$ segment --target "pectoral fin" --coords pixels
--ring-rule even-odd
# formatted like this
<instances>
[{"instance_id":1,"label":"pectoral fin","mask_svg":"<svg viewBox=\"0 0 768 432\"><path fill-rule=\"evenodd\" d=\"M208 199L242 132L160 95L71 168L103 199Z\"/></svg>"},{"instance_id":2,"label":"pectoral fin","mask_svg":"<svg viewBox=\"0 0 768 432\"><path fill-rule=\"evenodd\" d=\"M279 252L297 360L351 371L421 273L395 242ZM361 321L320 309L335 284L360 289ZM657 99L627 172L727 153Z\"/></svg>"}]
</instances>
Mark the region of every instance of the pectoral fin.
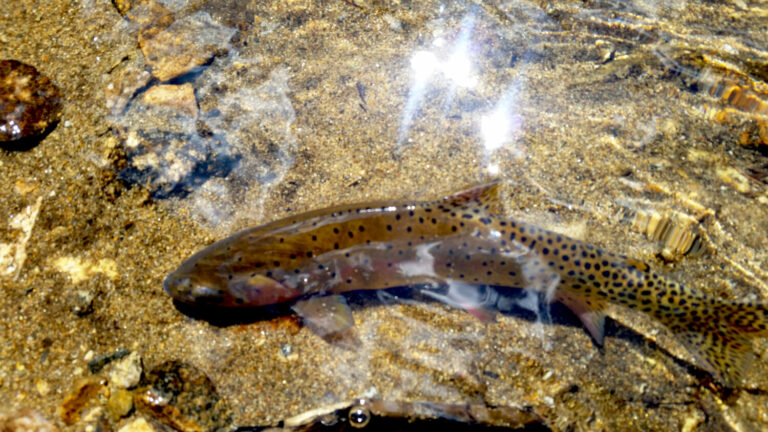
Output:
<instances>
[{"instance_id":1,"label":"pectoral fin","mask_svg":"<svg viewBox=\"0 0 768 432\"><path fill-rule=\"evenodd\" d=\"M603 309L603 304L598 302L592 301L588 302L580 296L564 293L557 293L556 300L564 304L576 314L587 329L598 345L602 346L604 341L604 330L605 316L602 311Z\"/></svg>"},{"instance_id":2,"label":"pectoral fin","mask_svg":"<svg viewBox=\"0 0 768 432\"><path fill-rule=\"evenodd\" d=\"M498 299L498 294L492 287L482 286L453 281L448 281L446 284L447 290L443 293L430 290L423 290L423 294L434 299L454 307L462 309L466 311L476 318L485 323L496 321L496 311L491 307L495 307Z\"/></svg>"},{"instance_id":3,"label":"pectoral fin","mask_svg":"<svg viewBox=\"0 0 768 432\"><path fill-rule=\"evenodd\" d=\"M301 317L309 328L320 336L323 337L342 332L350 328L354 323L351 311L344 297L340 295L331 295L327 296L317 296L297 301L291 308Z\"/></svg>"}]
</instances>

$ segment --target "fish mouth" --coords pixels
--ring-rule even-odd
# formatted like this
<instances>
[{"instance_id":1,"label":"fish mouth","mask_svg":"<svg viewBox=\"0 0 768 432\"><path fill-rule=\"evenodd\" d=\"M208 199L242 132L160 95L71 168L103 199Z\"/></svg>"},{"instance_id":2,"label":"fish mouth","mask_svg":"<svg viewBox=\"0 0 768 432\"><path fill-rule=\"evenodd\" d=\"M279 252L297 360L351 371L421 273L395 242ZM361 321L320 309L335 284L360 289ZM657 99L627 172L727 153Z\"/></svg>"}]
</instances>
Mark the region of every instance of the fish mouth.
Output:
<instances>
[{"instance_id":1,"label":"fish mouth","mask_svg":"<svg viewBox=\"0 0 768 432\"><path fill-rule=\"evenodd\" d=\"M177 283L174 283L174 279L175 280L180 283L185 278L180 278L172 273L165 278L163 282L163 290L169 295L175 297L178 290L176 289Z\"/></svg>"}]
</instances>

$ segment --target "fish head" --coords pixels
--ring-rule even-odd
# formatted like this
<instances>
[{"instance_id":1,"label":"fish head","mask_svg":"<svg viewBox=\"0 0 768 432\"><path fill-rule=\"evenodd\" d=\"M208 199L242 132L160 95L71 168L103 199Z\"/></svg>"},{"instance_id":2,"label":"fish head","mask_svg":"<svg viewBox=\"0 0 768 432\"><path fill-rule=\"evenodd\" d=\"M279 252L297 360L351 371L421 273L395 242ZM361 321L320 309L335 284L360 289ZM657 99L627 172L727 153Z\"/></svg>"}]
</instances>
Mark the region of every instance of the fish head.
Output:
<instances>
[{"instance_id":1,"label":"fish head","mask_svg":"<svg viewBox=\"0 0 768 432\"><path fill-rule=\"evenodd\" d=\"M223 290L217 288L215 283L202 281L190 274L180 274L176 271L167 276L163 283L164 291L174 299L183 303L196 304L204 304L219 305L225 302L226 294Z\"/></svg>"},{"instance_id":2,"label":"fish head","mask_svg":"<svg viewBox=\"0 0 768 432\"><path fill-rule=\"evenodd\" d=\"M300 289L283 283L267 274L247 272L223 272L219 269L211 268L204 269L198 266L189 272L184 265L167 276L163 283L163 287L166 293L179 302L202 306L235 307L255 307L275 304L289 300L304 294Z\"/></svg>"}]
</instances>

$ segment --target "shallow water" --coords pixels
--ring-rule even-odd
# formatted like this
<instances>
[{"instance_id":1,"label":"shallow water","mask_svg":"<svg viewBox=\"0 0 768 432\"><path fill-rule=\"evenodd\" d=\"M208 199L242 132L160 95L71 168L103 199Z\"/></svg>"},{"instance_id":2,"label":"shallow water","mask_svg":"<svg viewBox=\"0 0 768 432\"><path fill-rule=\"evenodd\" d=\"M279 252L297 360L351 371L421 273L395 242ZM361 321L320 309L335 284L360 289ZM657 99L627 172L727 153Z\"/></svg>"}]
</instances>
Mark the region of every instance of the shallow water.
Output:
<instances>
[{"instance_id":1,"label":"shallow water","mask_svg":"<svg viewBox=\"0 0 768 432\"><path fill-rule=\"evenodd\" d=\"M349 340L325 340L306 327L287 309L221 318L175 306L162 289L162 279L192 253L241 229L316 208L358 201L435 198L496 177L507 181L503 213L646 262L680 282L717 297L743 300L768 298L768 122L766 5L743 2L466 2L291 1L273 2L116 2L89 0L78 2L11 0L0 16L0 59L16 59L32 65L56 82L66 97L61 123L35 147L0 153L0 285L2 344L0 348L0 414L33 408L64 431L119 427L151 414L141 409L116 414L114 398L122 389L112 374L121 358L96 371L88 363L124 349L139 354L144 375L163 362L178 360L202 370L231 411L231 426L266 426L307 411L360 398L495 407L525 407L541 415L551 430L610 430L626 427L653 430L755 430L768 427L766 340L755 341L756 359L741 389L723 390L656 321L624 310L611 311L605 346L598 348L575 317L562 306L542 307L539 298L521 291L493 322L483 323L464 311L400 290L348 297L356 324ZM83 381L103 378L108 382L79 408L77 420L63 414L62 406ZM509 418L488 416L481 422L508 427Z\"/></svg>"}]
</instances>

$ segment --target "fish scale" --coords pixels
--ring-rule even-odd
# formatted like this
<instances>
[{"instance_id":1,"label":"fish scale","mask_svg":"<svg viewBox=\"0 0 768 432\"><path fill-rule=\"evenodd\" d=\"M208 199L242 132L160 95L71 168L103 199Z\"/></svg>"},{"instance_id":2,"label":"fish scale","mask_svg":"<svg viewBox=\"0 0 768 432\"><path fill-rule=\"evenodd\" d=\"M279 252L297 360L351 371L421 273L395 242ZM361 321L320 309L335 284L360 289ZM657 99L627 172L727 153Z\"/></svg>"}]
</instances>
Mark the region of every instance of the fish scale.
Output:
<instances>
[{"instance_id":1,"label":"fish scale","mask_svg":"<svg viewBox=\"0 0 768 432\"><path fill-rule=\"evenodd\" d=\"M483 305L467 297L465 286L484 285L535 290L551 301L560 301L573 310L598 343L604 342L604 307L613 304L644 312L669 327L694 355L700 366L729 386L738 385L751 350L750 337L766 335L766 304L730 301L714 298L676 283L637 260L598 249L590 244L491 212L498 202L499 181L460 192L439 200L424 202L383 202L343 206L313 211L252 228L210 245L183 262L164 282L164 288L176 301L220 307L259 306L291 301L294 309L309 322L329 326L325 333L342 330L351 324L351 317L332 319L317 314L344 313L349 307L333 303L329 296L350 291L425 284L449 287L447 295L431 294L480 316Z\"/></svg>"}]
</instances>

